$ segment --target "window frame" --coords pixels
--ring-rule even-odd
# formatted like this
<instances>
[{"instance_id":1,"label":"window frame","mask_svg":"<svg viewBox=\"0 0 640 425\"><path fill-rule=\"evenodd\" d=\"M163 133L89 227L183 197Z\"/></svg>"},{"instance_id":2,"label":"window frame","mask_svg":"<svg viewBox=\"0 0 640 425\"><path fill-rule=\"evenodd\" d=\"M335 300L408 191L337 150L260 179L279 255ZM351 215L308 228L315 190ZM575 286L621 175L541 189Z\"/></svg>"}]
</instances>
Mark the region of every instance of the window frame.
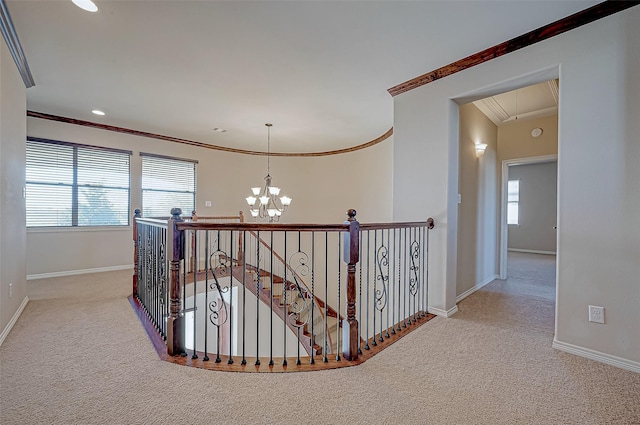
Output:
<instances>
[{"instance_id":1,"label":"window frame","mask_svg":"<svg viewBox=\"0 0 640 425\"><path fill-rule=\"evenodd\" d=\"M508 226L520 226L519 202L520 204L520 179L518 178L516 179L507 179L507 218L506 216ZM515 200L510 200L510 194L509 187L511 182L518 182L518 187L516 195L517 199ZM510 210L509 206L513 204L517 205L516 212L515 223L510 222L509 210Z\"/></svg>"},{"instance_id":2,"label":"window frame","mask_svg":"<svg viewBox=\"0 0 640 425\"><path fill-rule=\"evenodd\" d=\"M73 149L72 156L72 183L65 182L55 183L27 179L27 167L37 165L27 163L26 146L25 150L25 223L28 218L27 205L28 185L38 186L71 187L71 202L70 207L71 225L30 225L26 223L28 232L52 232L74 230L98 230L120 228L127 228L131 226L131 161L132 151L121 149L49 139L28 136L26 142L70 147ZM94 224L84 225L80 224L80 213L81 207L79 193L86 188L101 188L126 191L126 223ZM126 155L127 161L126 186L110 185L98 185L79 182L78 172L79 160L79 150L86 151L99 151Z\"/></svg>"},{"instance_id":3,"label":"window frame","mask_svg":"<svg viewBox=\"0 0 640 425\"><path fill-rule=\"evenodd\" d=\"M145 200L145 193L151 193L186 194L192 194L192 206L187 210L182 210L182 215L191 215L192 211L195 210L197 203L197 168L198 160L177 157L145 152L140 152L141 162L140 196L142 217L148 217L165 218L170 216L170 209L180 205L173 205L164 212L158 212L158 214L150 214L146 213ZM159 189L151 187L145 187L145 177L153 177L151 176L146 176L145 167L145 158L156 159L167 161L191 164L193 167L193 186L192 190L177 190L173 189L167 190Z\"/></svg>"}]
</instances>

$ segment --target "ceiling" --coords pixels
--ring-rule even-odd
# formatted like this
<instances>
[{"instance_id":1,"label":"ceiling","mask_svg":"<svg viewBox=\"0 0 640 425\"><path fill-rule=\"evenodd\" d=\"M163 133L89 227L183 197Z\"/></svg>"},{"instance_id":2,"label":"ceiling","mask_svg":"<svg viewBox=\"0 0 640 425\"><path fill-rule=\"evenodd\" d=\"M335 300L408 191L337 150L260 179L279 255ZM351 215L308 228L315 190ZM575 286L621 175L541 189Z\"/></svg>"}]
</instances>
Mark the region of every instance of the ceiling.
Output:
<instances>
[{"instance_id":1,"label":"ceiling","mask_svg":"<svg viewBox=\"0 0 640 425\"><path fill-rule=\"evenodd\" d=\"M69 0L6 1L36 84L27 90L28 110L127 128L237 149L266 151L266 122L272 122L271 152L321 152L358 146L384 135L393 125L393 98L387 93L388 88L596 4L597 1L180 1L95 1L100 10L96 13L82 11ZM508 99L494 98L507 115L512 116ZM524 88L519 98L519 113L525 113ZM93 108L107 112L103 117L92 115Z\"/></svg>"},{"instance_id":2,"label":"ceiling","mask_svg":"<svg viewBox=\"0 0 640 425\"><path fill-rule=\"evenodd\" d=\"M493 123L499 126L517 119L524 119L558 114L557 113L558 109L559 89L559 81L555 79L518 89L514 91L503 93L473 102Z\"/></svg>"}]
</instances>

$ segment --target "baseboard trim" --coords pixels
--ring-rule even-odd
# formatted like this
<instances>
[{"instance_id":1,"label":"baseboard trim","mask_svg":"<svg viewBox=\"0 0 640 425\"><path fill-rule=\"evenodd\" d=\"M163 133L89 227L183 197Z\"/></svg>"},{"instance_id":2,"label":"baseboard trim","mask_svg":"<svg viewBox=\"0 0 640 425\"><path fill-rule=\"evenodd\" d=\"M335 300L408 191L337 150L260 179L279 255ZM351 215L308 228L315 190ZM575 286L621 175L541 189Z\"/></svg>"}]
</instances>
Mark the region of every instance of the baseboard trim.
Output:
<instances>
[{"instance_id":1,"label":"baseboard trim","mask_svg":"<svg viewBox=\"0 0 640 425\"><path fill-rule=\"evenodd\" d=\"M29 300L26 295L23 301L5 328L0 335L0 347L8 335L20 316L21 315Z\"/></svg>"},{"instance_id":2,"label":"baseboard trim","mask_svg":"<svg viewBox=\"0 0 640 425\"><path fill-rule=\"evenodd\" d=\"M640 362L637 362L586 348L578 346L569 343L558 341L555 337L552 346L553 348L565 352L589 359L633 372L640 373Z\"/></svg>"},{"instance_id":3,"label":"baseboard trim","mask_svg":"<svg viewBox=\"0 0 640 425\"><path fill-rule=\"evenodd\" d=\"M95 273L103 272L124 270L129 269L133 269L133 263L128 265L124 265L86 269L57 272L36 274L27 275L26 278L28 280L33 280L56 277L60 277L76 275Z\"/></svg>"},{"instance_id":4,"label":"baseboard trim","mask_svg":"<svg viewBox=\"0 0 640 425\"><path fill-rule=\"evenodd\" d=\"M454 307L448 310L444 310L437 308L429 306L428 308L428 312L433 314L447 318L458 312L458 307L456 304Z\"/></svg>"},{"instance_id":5,"label":"baseboard trim","mask_svg":"<svg viewBox=\"0 0 640 425\"><path fill-rule=\"evenodd\" d=\"M531 250L525 249L509 248L508 251L511 252L515 252L530 253L535 254L552 255L556 255L556 252L554 251Z\"/></svg>"},{"instance_id":6,"label":"baseboard trim","mask_svg":"<svg viewBox=\"0 0 640 425\"><path fill-rule=\"evenodd\" d=\"M456 297L456 301L457 303L469 296L486 285L499 278L499 275L495 274L491 276L480 283L475 285L475 286L464 292Z\"/></svg>"}]
</instances>

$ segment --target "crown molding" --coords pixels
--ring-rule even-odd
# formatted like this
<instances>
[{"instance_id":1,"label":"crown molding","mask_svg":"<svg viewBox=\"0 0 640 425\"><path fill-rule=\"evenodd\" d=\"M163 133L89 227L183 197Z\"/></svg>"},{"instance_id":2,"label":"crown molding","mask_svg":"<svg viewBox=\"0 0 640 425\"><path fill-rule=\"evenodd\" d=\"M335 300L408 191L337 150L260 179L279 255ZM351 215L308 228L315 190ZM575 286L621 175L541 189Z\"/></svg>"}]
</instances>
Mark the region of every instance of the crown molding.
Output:
<instances>
[{"instance_id":1,"label":"crown molding","mask_svg":"<svg viewBox=\"0 0 640 425\"><path fill-rule=\"evenodd\" d=\"M3 35L9 50L16 64L18 70L22 78L26 88L36 86L28 64L10 15L4 0L0 0L0 29Z\"/></svg>"},{"instance_id":2,"label":"crown molding","mask_svg":"<svg viewBox=\"0 0 640 425\"><path fill-rule=\"evenodd\" d=\"M203 148L241 154L263 156L267 156L268 152L246 150L226 147L185 139L121 127L92 122L66 117L32 111L27 111L27 116L30 117L100 129L109 131L143 137L188 145ZM269 155L273 157L314 157L335 155L353 152L370 147L382 142L388 138L393 134L393 128L391 128L379 137L368 142L362 144L347 148L335 150L318 152L304 152L298 153L292 152L271 152Z\"/></svg>"},{"instance_id":3,"label":"crown molding","mask_svg":"<svg viewBox=\"0 0 640 425\"><path fill-rule=\"evenodd\" d=\"M608 16L638 5L640 1L606 1L544 26L474 54L412 79L388 89L391 96L395 96L472 67L545 40Z\"/></svg>"},{"instance_id":4,"label":"crown molding","mask_svg":"<svg viewBox=\"0 0 640 425\"><path fill-rule=\"evenodd\" d=\"M474 102L472 103L485 114L494 124L499 125L510 117L509 115L492 96L487 98L483 99Z\"/></svg>"},{"instance_id":5,"label":"crown molding","mask_svg":"<svg viewBox=\"0 0 640 425\"><path fill-rule=\"evenodd\" d=\"M559 99L559 90L558 81L557 79L553 79L548 81L548 85L555 102L556 105L558 105Z\"/></svg>"}]
</instances>

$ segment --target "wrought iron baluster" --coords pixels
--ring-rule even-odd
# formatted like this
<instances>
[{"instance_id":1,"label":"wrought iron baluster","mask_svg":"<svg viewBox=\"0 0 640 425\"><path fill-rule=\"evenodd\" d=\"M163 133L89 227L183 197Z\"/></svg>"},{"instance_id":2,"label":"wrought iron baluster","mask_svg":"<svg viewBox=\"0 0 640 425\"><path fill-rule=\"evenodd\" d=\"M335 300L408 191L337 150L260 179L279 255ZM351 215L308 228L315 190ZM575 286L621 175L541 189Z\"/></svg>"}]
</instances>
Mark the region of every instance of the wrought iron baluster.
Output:
<instances>
[{"instance_id":1,"label":"wrought iron baluster","mask_svg":"<svg viewBox=\"0 0 640 425\"><path fill-rule=\"evenodd\" d=\"M274 254L273 249L274 243L273 230L270 233L270 245L271 249L270 258L270 271L271 275L270 294L270 312L271 310L270 319L270 357L269 366L274 366L273 353L273 315L273 311L274 272Z\"/></svg>"},{"instance_id":2,"label":"wrought iron baluster","mask_svg":"<svg viewBox=\"0 0 640 425\"><path fill-rule=\"evenodd\" d=\"M233 335L234 337L233 328L233 292L234 272L233 274L234 261L233 254L235 251L234 243L235 239L233 236L233 229L230 232L230 247L228 252L230 256L226 257L229 259L230 267L229 280L230 284L229 299L229 329L228 333L229 337L229 341L228 352L229 356L226 364L233 364L234 362L232 349L233 343Z\"/></svg>"},{"instance_id":3,"label":"wrought iron baluster","mask_svg":"<svg viewBox=\"0 0 640 425\"><path fill-rule=\"evenodd\" d=\"M402 249L404 245L402 243L402 229L398 229L398 291L396 296L398 303L398 308L397 317L393 326L394 330L401 331L400 321L402 320L402 257Z\"/></svg>"},{"instance_id":4,"label":"wrought iron baluster","mask_svg":"<svg viewBox=\"0 0 640 425\"><path fill-rule=\"evenodd\" d=\"M289 320L287 298L288 291L289 285L287 278L287 269L285 264L283 272L284 277L283 292L284 313L283 330L283 360L282 365L287 367L287 352L286 347L287 325L287 321ZM287 259L287 233L285 230L284 235L284 258Z\"/></svg>"},{"instance_id":5,"label":"wrought iron baluster","mask_svg":"<svg viewBox=\"0 0 640 425\"><path fill-rule=\"evenodd\" d=\"M311 308L311 336L310 347L311 345L310 362L311 364L315 364L315 353L314 349L315 345L315 332L314 328L315 320L315 260L315 232L312 231L311 236L311 295L312 299Z\"/></svg>"},{"instance_id":6,"label":"wrought iron baluster","mask_svg":"<svg viewBox=\"0 0 640 425\"><path fill-rule=\"evenodd\" d=\"M377 347L376 334L376 316L377 304L378 292L377 287L378 275L376 270L374 275L373 284L373 291L374 301L373 299L374 304L373 306L374 308L372 312L373 322L372 343L370 344ZM377 243L378 235L378 230L374 230L374 249L376 253L376 258L374 259L375 265L377 271L378 261L377 255L378 249Z\"/></svg>"},{"instance_id":7,"label":"wrought iron baluster","mask_svg":"<svg viewBox=\"0 0 640 425\"><path fill-rule=\"evenodd\" d=\"M210 269L209 246L209 230L205 230L205 262L204 266L205 270L205 306L209 306L208 296L209 298L209 275L208 270ZM205 310L204 319L204 354L203 361L209 361L210 359L208 355L208 324L209 322L206 318L207 315ZM197 276L197 272L199 265L196 260L194 276Z\"/></svg>"},{"instance_id":8,"label":"wrought iron baluster","mask_svg":"<svg viewBox=\"0 0 640 425\"><path fill-rule=\"evenodd\" d=\"M405 265L404 282L403 289L404 293L403 300L403 320L402 327L406 329L407 323L407 311L408 289L407 291L408 283L408 270L409 266L408 251L407 244L408 246L408 241L410 236L407 235L408 230L406 227L404 230L405 234L404 255Z\"/></svg>"},{"instance_id":9,"label":"wrought iron baluster","mask_svg":"<svg viewBox=\"0 0 640 425\"><path fill-rule=\"evenodd\" d=\"M194 259L195 265L194 263L193 280L193 350L192 359L198 359L197 350L197 294L198 296L197 285L198 278L197 271L197 267L198 261L197 250L193 250L197 252L192 252ZM192 232L192 236L194 241L194 245L198 246L197 245L197 234L194 229ZM185 278L184 283L186 288L186 263L184 269ZM185 257L185 263L186 261L186 256Z\"/></svg>"},{"instance_id":10,"label":"wrought iron baluster","mask_svg":"<svg viewBox=\"0 0 640 425\"><path fill-rule=\"evenodd\" d=\"M366 282L366 338L365 349L368 350L370 349L369 342L370 338L369 333L369 309L371 300L370 299L370 262L371 250L370 248L371 234L369 229L367 232L367 264L366 271L367 269ZM375 280L374 283L375 286ZM375 337L374 340L375 343Z\"/></svg>"},{"instance_id":11,"label":"wrought iron baluster","mask_svg":"<svg viewBox=\"0 0 640 425\"><path fill-rule=\"evenodd\" d=\"M324 335L323 362L328 362L328 358L327 354L328 348L328 263L329 262L325 261L325 286L324 319L323 333ZM328 232L325 231L325 259L328 258Z\"/></svg>"},{"instance_id":12,"label":"wrought iron baluster","mask_svg":"<svg viewBox=\"0 0 640 425\"><path fill-rule=\"evenodd\" d=\"M337 315L336 340L337 340L336 347L336 361L341 361L340 353L341 349L340 340L340 325L341 297L341 270L342 260L341 262L342 243L341 245L342 239L340 233L338 233L338 250L337 266L338 270L337 283Z\"/></svg>"},{"instance_id":13,"label":"wrought iron baluster","mask_svg":"<svg viewBox=\"0 0 640 425\"><path fill-rule=\"evenodd\" d=\"M385 334L386 338L390 338L389 329L390 322L389 315L392 305L391 295L393 286L392 283L393 281L391 273L389 273L388 285L389 295L389 302L388 306L386 310L386 319ZM393 261L394 256L392 255L395 248L395 237L392 245L391 237L391 233L390 229L386 229L389 248L389 262ZM391 267L391 271L393 271L393 265L391 264L388 266Z\"/></svg>"},{"instance_id":14,"label":"wrought iron baluster","mask_svg":"<svg viewBox=\"0 0 640 425\"><path fill-rule=\"evenodd\" d=\"M396 333L396 326L395 328L396 321L395 300L399 297L400 274L401 269L400 265L401 257L400 259L401 249L401 237L396 233L398 233L395 228L393 230L394 250L397 250L398 255L396 258L394 255L394 269L397 269L398 277L397 285L392 285L390 280L390 284L393 288L392 292L393 294L393 298L390 302L391 316L391 333L395 335Z\"/></svg>"},{"instance_id":15,"label":"wrought iron baluster","mask_svg":"<svg viewBox=\"0 0 640 425\"><path fill-rule=\"evenodd\" d=\"M246 329L246 277L247 267L246 246L247 248L246 239L246 230L243 230L243 257L242 284L242 313L243 317L242 324L242 356L241 365L247 365L246 356L246 339L245 341Z\"/></svg>"},{"instance_id":16,"label":"wrought iron baluster","mask_svg":"<svg viewBox=\"0 0 640 425\"><path fill-rule=\"evenodd\" d=\"M260 246L260 231L257 231L256 254L256 258L257 270L255 286L256 290L256 358L255 365L258 366L261 364L259 356L259 334L260 336L259 327L259 304L260 302L259 295L261 288L261 269Z\"/></svg>"}]
</instances>

